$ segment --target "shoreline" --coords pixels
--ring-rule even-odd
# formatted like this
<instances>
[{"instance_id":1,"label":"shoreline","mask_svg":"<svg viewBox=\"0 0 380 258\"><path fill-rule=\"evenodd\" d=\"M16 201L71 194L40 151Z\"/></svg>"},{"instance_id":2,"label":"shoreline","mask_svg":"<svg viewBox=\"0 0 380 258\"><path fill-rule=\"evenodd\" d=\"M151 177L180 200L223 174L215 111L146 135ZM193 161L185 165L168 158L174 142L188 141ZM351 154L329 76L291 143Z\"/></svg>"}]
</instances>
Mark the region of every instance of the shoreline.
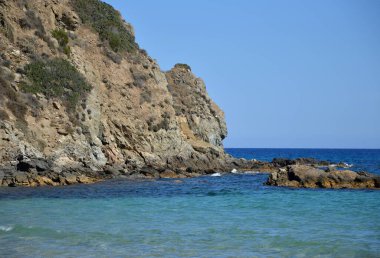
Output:
<instances>
[{"instance_id":1,"label":"shoreline","mask_svg":"<svg viewBox=\"0 0 380 258\"><path fill-rule=\"evenodd\" d=\"M275 158L270 162L232 158L229 164L225 164L225 168L219 168L204 170L193 168L181 169L157 168L150 166L145 166L138 170L130 171L127 172L121 168L108 166L101 170L82 169L83 167L65 169L61 168L61 171L50 170L42 166L50 163L43 160L20 160L15 166L4 169L0 169L0 187L29 187L52 186L63 186L77 184L90 184L110 180L141 180L176 179L193 178L203 176L222 176L228 174L253 174L260 173L269 175L266 185L282 187L301 188L323 188L342 189L346 188L365 189L380 189L380 176L378 175L365 172L346 170L353 165L341 162L336 164L331 162L318 160L311 158L298 158L293 160L289 159Z\"/></svg>"}]
</instances>

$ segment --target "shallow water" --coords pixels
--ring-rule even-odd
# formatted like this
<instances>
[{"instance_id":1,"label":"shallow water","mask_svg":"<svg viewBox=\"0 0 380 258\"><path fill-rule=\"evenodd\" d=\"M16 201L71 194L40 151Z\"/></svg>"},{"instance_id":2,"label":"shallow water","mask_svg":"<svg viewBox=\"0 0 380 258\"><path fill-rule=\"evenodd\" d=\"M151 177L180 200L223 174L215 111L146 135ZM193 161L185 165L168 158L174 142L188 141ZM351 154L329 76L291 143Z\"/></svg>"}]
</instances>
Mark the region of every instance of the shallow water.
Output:
<instances>
[{"instance_id":1,"label":"shallow water","mask_svg":"<svg viewBox=\"0 0 380 258\"><path fill-rule=\"evenodd\" d=\"M90 185L81 185L62 187L24 188L0 188L0 257L192 257L380 257L380 191L370 190L314 190L279 188L262 185L268 176L263 174L247 175L238 175L232 174L221 177L204 177L178 180L138 181L111 181Z\"/></svg>"}]
</instances>

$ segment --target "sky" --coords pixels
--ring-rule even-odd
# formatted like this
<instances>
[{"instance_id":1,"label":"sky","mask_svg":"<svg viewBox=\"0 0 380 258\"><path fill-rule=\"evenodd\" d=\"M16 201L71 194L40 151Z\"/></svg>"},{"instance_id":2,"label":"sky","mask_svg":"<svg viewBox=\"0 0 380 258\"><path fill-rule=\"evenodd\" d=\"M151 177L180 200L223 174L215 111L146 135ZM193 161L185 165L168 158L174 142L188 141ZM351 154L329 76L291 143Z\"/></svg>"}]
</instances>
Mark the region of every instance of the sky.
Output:
<instances>
[{"instance_id":1,"label":"sky","mask_svg":"<svg viewBox=\"0 0 380 258\"><path fill-rule=\"evenodd\" d=\"M281 148L380 148L380 0L317 0L195 0L189 1L167 0L105 0L122 13L124 19L134 26L137 41L159 64L162 70L169 70L177 63L188 63L194 73L205 81L209 95L225 112L229 136L224 141L224 147Z\"/></svg>"}]
</instances>

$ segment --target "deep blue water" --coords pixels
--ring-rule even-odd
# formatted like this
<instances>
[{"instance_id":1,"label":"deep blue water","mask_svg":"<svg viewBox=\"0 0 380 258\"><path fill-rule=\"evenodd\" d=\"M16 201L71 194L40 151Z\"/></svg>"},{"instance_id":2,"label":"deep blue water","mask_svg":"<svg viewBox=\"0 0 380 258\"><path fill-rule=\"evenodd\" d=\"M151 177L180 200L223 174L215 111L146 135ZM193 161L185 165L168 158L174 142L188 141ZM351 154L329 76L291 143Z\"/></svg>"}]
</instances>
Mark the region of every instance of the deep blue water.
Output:
<instances>
[{"instance_id":1,"label":"deep blue water","mask_svg":"<svg viewBox=\"0 0 380 258\"><path fill-rule=\"evenodd\" d=\"M91 185L80 185L60 187L26 188L0 188L0 257L272 257L380 257L380 190L318 190L278 188L263 185L268 176L264 174L244 175L232 174L221 177L204 177L177 180L109 181ZM379 150L312 150L228 149L229 153L241 157L270 160L274 157L312 157L336 162L344 161L373 172L379 172Z\"/></svg>"},{"instance_id":2,"label":"deep blue water","mask_svg":"<svg viewBox=\"0 0 380 258\"><path fill-rule=\"evenodd\" d=\"M265 161L272 161L273 158L288 158L293 159L303 157L310 157L321 160L326 160L334 163L343 162L353 165L352 170L359 171L365 171L380 174L380 149L281 149L261 148L257 149L253 148L227 148L225 151L235 157L250 159L254 159Z\"/></svg>"}]
</instances>

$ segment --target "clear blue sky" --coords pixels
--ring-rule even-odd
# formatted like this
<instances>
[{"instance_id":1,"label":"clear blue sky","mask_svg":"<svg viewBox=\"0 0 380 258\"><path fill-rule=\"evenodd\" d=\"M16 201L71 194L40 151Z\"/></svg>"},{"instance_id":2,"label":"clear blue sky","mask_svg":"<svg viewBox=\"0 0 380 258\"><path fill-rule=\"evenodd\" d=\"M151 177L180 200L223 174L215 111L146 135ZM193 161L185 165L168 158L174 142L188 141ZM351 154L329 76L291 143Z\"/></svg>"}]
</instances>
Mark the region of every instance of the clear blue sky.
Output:
<instances>
[{"instance_id":1,"label":"clear blue sky","mask_svg":"<svg viewBox=\"0 0 380 258\"><path fill-rule=\"evenodd\" d=\"M204 79L210 95L225 112L229 133L224 143L228 147L372 148L380 148L380 1L376 0L216 0L194 0L190 1L168 0L106 0L122 13L125 19L134 26L137 41L160 65L163 70L168 70L176 63L181 62L189 64L196 75Z\"/></svg>"}]
</instances>

